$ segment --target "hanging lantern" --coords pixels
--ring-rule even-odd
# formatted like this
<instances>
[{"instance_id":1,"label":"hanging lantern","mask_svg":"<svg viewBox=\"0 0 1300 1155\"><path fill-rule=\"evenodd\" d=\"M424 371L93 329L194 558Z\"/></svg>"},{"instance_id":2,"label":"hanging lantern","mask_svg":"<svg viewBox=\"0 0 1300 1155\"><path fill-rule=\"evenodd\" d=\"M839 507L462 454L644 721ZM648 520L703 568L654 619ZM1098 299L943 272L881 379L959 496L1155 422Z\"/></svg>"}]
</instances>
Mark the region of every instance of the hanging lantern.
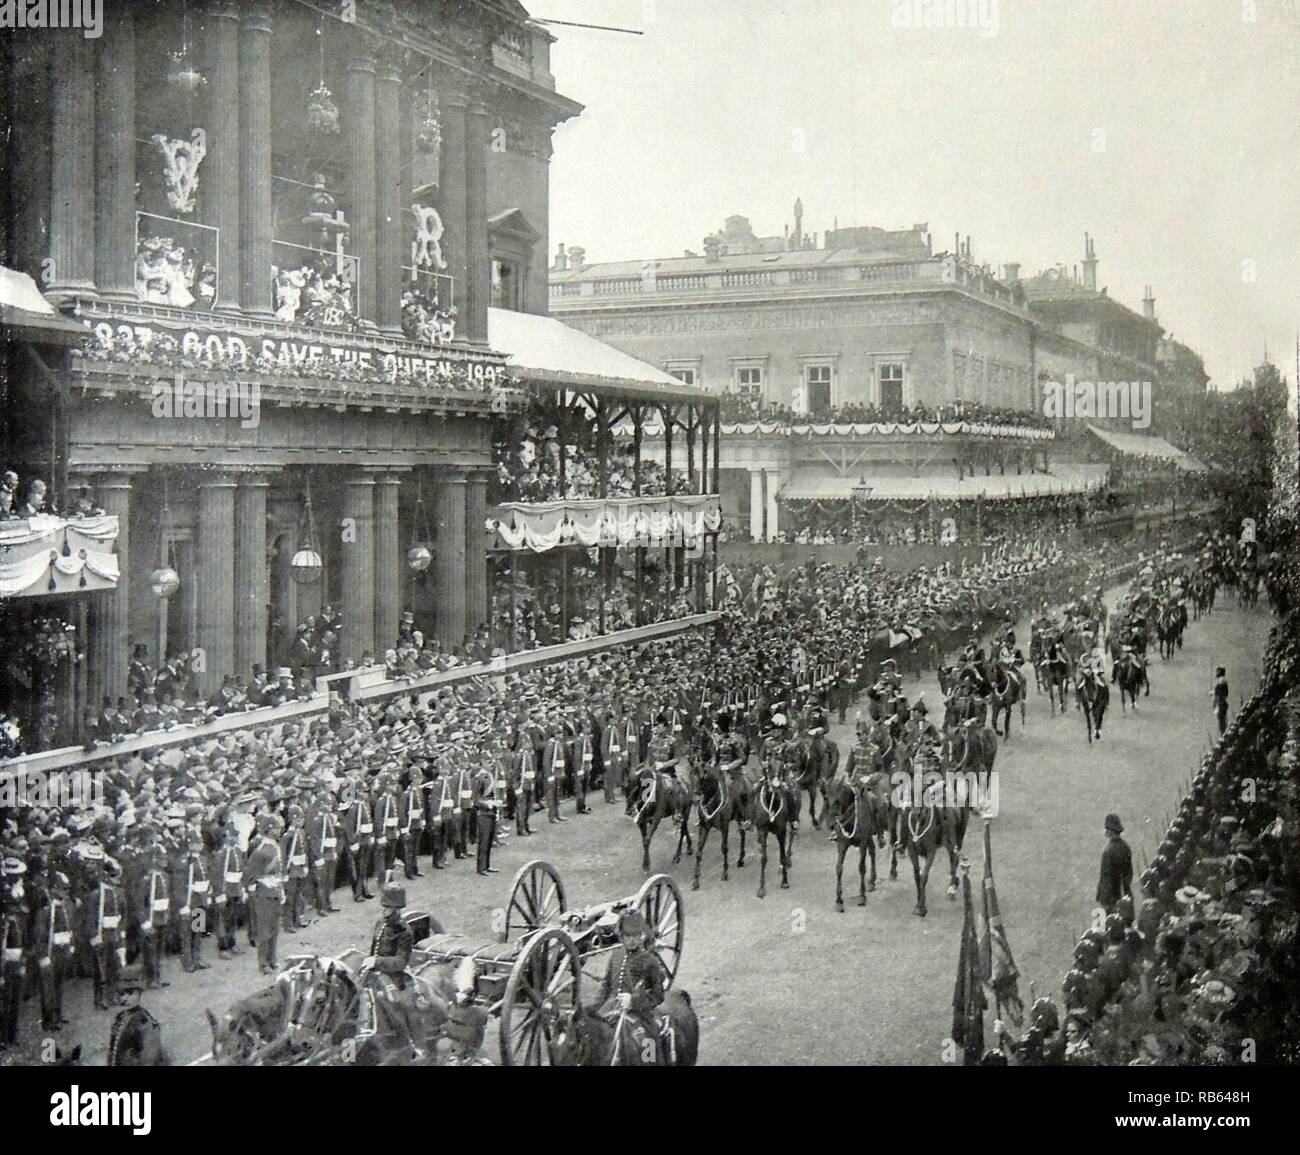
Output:
<instances>
[{"instance_id":1,"label":"hanging lantern","mask_svg":"<svg viewBox=\"0 0 1300 1155\"><path fill-rule=\"evenodd\" d=\"M432 561L432 554L429 548L423 545L412 546L407 555L407 563L410 570L417 573L428 571Z\"/></svg>"},{"instance_id":2,"label":"hanging lantern","mask_svg":"<svg viewBox=\"0 0 1300 1155\"><path fill-rule=\"evenodd\" d=\"M193 60L187 47L171 53L166 78L168 84L184 92L192 94L206 84L206 79Z\"/></svg>"},{"instance_id":3,"label":"hanging lantern","mask_svg":"<svg viewBox=\"0 0 1300 1155\"><path fill-rule=\"evenodd\" d=\"M152 571L150 578L150 586L154 595L160 599L167 598L175 594L180 586L180 579L176 570L167 564Z\"/></svg>"},{"instance_id":4,"label":"hanging lantern","mask_svg":"<svg viewBox=\"0 0 1300 1155\"><path fill-rule=\"evenodd\" d=\"M290 565L292 579L299 585L312 585L319 581L323 566L321 556L315 551L309 548L300 550L293 555Z\"/></svg>"},{"instance_id":5,"label":"hanging lantern","mask_svg":"<svg viewBox=\"0 0 1300 1155\"><path fill-rule=\"evenodd\" d=\"M308 126L312 129L323 134L337 134L340 130L340 118L339 109L332 99L332 93L322 81L310 95L306 107L306 118Z\"/></svg>"}]
</instances>

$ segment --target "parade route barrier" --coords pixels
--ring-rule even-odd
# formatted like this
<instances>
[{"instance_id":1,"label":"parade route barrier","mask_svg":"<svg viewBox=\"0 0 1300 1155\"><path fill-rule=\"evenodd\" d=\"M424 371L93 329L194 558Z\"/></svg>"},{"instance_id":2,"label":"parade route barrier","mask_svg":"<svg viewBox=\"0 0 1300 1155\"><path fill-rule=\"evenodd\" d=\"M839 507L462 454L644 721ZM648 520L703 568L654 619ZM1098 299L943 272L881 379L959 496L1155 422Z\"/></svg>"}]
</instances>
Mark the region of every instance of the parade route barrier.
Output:
<instances>
[{"instance_id":1,"label":"parade route barrier","mask_svg":"<svg viewBox=\"0 0 1300 1155\"><path fill-rule=\"evenodd\" d=\"M46 773L71 768L122 756L182 745L217 737L230 730L259 729L325 711L328 704L327 695L318 692L310 698L275 706L222 715L210 722L194 725L181 725L169 730L155 730L129 736L118 742L97 745L91 750L82 746L68 747L23 755L0 764L0 774L21 774L29 771Z\"/></svg>"},{"instance_id":2,"label":"parade route barrier","mask_svg":"<svg viewBox=\"0 0 1300 1155\"><path fill-rule=\"evenodd\" d=\"M371 701L403 694L432 692L445 686L476 678L493 676L586 655L606 649L654 640L713 624L722 618L721 610L651 624L584 639L571 641L502 656L485 663L478 663L435 672L408 680L389 680L384 667L371 667L353 672L347 696L353 701Z\"/></svg>"}]
</instances>

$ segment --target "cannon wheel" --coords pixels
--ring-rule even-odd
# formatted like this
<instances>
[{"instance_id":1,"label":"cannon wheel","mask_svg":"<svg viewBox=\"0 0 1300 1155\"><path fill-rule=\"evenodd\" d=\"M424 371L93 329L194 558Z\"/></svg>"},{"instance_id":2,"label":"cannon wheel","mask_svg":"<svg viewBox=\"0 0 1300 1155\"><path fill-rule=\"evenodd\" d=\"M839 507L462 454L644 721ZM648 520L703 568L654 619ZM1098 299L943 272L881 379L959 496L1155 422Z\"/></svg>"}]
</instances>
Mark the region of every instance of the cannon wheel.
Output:
<instances>
[{"instance_id":1,"label":"cannon wheel","mask_svg":"<svg viewBox=\"0 0 1300 1155\"><path fill-rule=\"evenodd\" d=\"M500 934L500 941L507 942L528 932L543 928L554 923L566 908L565 892L557 868L542 860L533 860L522 866L514 877L506 910L506 923Z\"/></svg>"},{"instance_id":2,"label":"cannon wheel","mask_svg":"<svg viewBox=\"0 0 1300 1155\"><path fill-rule=\"evenodd\" d=\"M556 1026L570 1017L578 1004L581 975L581 963L576 946L565 931L551 926L530 938L512 967L501 1006L499 1032L500 1052L503 1065L541 1066L552 1064L551 1041Z\"/></svg>"},{"instance_id":3,"label":"cannon wheel","mask_svg":"<svg viewBox=\"0 0 1300 1155\"><path fill-rule=\"evenodd\" d=\"M653 948L668 971L669 985L675 978L680 962L684 940L684 911L681 892L675 880L667 874L656 874L644 882L634 900L634 905L645 917L655 936Z\"/></svg>"}]
</instances>

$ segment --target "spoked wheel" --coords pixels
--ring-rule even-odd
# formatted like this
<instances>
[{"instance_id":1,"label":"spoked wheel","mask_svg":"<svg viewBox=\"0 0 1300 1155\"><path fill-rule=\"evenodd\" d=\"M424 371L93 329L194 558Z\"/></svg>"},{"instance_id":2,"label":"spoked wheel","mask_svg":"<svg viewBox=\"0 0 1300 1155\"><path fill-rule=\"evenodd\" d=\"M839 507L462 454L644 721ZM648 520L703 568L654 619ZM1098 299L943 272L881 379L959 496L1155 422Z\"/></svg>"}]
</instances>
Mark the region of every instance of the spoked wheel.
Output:
<instances>
[{"instance_id":1,"label":"spoked wheel","mask_svg":"<svg viewBox=\"0 0 1300 1155\"><path fill-rule=\"evenodd\" d=\"M675 978L680 962L684 940L684 910L681 892L673 878L666 874L656 874L643 883L634 901L634 906L643 914L654 935L653 949L667 969L669 986Z\"/></svg>"},{"instance_id":2,"label":"spoked wheel","mask_svg":"<svg viewBox=\"0 0 1300 1155\"><path fill-rule=\"evenodd\" d=\"M502 1065L543 1066L553 1063L553 1042L557 1033L569 1020L578 1004L581 976L581 964L575 944L565 931L554 927L543 930L529 940L512 967L501 1006L499 1036Z\"/></svg>"},{"instance_id":3,"label":"spoked wheel","mask_svg":"<svg viewBox=\"0 0 1300 1155\"><path fill-rule=\"evenodd\" d=\"M521 867L514 877L506 913L506 923L500 935L501 942L509 942L526 933L546 927L554 923L566 908L565 892L558 872L554 866L542 860L533 860Z\"/></svg>"}]
</instances>

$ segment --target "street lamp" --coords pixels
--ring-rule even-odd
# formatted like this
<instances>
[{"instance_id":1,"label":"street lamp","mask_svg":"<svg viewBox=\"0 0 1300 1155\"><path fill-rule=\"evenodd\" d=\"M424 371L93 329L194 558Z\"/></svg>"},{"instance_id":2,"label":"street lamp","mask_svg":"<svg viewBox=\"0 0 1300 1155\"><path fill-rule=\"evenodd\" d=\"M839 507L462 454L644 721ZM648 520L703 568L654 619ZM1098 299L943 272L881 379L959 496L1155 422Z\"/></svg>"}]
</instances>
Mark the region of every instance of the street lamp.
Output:
<instances>
[{"instance_id":1,"label":"street lamp","mask_svg":"<svg viewBox=\"0 0 1300 1155\"><path fill-rule=\"evenodd\" d=\"M864 475L860 475L859 484L853 487L851 500L852 528L854 539L858 539L857 524L858 501L864 502L868 501L873 491L873 487L866 482Z\"/></svg>"}]
</instances>

